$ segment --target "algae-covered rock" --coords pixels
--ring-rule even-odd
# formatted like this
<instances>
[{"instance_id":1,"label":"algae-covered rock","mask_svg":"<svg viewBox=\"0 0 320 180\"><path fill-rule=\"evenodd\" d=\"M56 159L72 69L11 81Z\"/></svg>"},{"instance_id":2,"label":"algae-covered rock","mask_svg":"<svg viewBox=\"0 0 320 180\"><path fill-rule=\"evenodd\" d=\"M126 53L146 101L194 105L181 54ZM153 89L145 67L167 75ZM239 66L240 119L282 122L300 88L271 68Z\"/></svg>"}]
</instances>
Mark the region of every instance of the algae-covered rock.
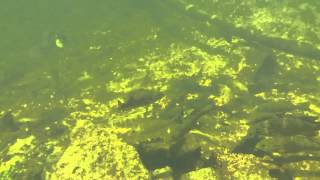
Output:
<instances>
[{"instance_id":1,"label":"algae-covered rock","mask_svg":"<svg viewBox=\"0 0 320 180\"><path fill-rule=\"evenodd\" d=\"M215 175L215 170L211 168L203 168L201 169L184 174L181 178L183 180L196 180L201 179L212 180L216 180L217 178L216 173Z\"/></svg>"},{"instance_id":2,"label":"algae-covered rock","mask_svg":"<svg viewBox=\"0 0 320 180\"><path fill-rule=\"evenodd\" d=\"M160 179L173 180L173 175L172 168L169 167L169 166L165 166L167 167L156 169L152 172L153 179Z\"/></svg>"},{"instance_id":3,"label":"algae-covered rock","mask_svg":"<svg viewBox=\"0 0 320 180\"><path fill-rule=\"evenodd\" d=\"M72 179L76 180L81 179L148 179L149 175L148 171L143 166L140 161L138 154L133 147L121 141L117 136L114 129L110 128L99 128L85 121L78 121L76 126L72 133L72 143L66 150L56 165L53 172L48 173L48 179Z\"/></svg>"},{"instance_id":4,"label":"algae-covered rock","mask_svg":"<svg viewBox=\"0 0 320 180\"><path fill-rule=\"evenodd\" d=\"M221 166L218 171L219 171L219 175L221 175L223 180L224 179L270 179L269 171L268 169L273 166L262 162L262 159L250 154L240 154L230 153L228 154L224 154L218 155L218 160L220 161L221 165Z\"/></svg>"},{"instance_id":5,"label":"algae-covered rock","mask_svg":"<svg viewBox=\"0 0 320 180\"><path fill-rule=\"evenodd\" d=\"M40 179L42 176L42 172L45 167L46 169L45 153L50 147L47 146L47 144L41 144L37 140L35 136L29 136L24 138L17 138L15 142L11 144L9 144L7 148L3 149L0 154L0 179Z\"/></svg>"},{"instance_id":6,"label":"algae-covered rock","mask_svg":"<svg viewBox=\"0 0 320 180\"><path fill-rule=\"evenodd\" d=\"M15 178L18 176L23 176L27 170L29 168L26 166L28 161L32 155L35 148L35 136L31 136L26 138L21 139L17 139L16 142L11 145L8 146L8 148L7 153L2 152L1 155L2 155L1 159L0 170L0 179L5 178Z\"/></svg>"}]
</instances>

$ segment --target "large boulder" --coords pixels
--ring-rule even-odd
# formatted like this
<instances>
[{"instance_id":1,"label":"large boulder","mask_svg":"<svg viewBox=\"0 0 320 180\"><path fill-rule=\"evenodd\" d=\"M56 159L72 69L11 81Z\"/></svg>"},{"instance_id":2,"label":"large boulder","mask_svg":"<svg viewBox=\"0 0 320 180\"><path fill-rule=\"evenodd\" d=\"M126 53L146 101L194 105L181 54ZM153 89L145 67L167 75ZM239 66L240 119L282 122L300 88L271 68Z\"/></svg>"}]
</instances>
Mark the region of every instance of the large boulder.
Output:
<instances>
[{"instance_id":1,"label":"large boulder","mask_svg":"<svg viewBox=\"0 0 320 180\"><path fill-rule=\"evenodd\" d=\"M149 179L149 173L142 164L137 153L133 147L127 144L117 137L116 129L97 127L89 122L80 120L77 124L72 133L72 138L70 146L66 150L54 168L53 172L48 173L49 179L73 179L75 180L82 179Z\"/></svg>"}]
</instances>

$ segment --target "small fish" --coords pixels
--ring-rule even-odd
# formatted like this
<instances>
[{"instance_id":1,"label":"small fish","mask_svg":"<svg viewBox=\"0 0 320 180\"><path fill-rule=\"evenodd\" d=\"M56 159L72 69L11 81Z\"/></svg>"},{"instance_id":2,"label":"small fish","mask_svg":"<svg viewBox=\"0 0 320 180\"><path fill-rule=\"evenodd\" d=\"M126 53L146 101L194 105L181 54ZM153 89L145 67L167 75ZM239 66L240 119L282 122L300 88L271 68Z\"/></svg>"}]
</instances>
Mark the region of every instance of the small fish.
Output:
<instances>
[{"instance_id":1,"label":"small fish","mask_svg":"<svg viewBox=\"0 0 320 180\"><path fill-rule=\"evenodd\" d=\"M254 93L257 93L265 90L272 87L272 85L275 79L275 75L277 74L279 67L276 56L274 54L270 53L271 54L267 54L263 59L261 63L258 67L254 75L253 79L253 83L251 87L251 91Z\"/></svg>"},{"instance_id":2,"label":"small fish","mask_svg":"<svg viewBox=\"0 0 320 180\"><path fill-rule=\"evenodd\" d=\"M119 105L119 109L121 110L125 110L138 107L145 106L155 102L156 101L160 99L164 96L164 94L158 91L145 89L138 89L130 92L127 95L125 102L124 102Z\"/></svg>"},{"instance_id":3,"label":"small fish","mask_svg":"<svg viewBox=\"0 0 320 180\"><path fill-rule=\"evenodd\" d=\"M5 132L9 132L18 131L19 129L19 127L17 123L15 122L14 117L12 113L12 111L9 111L7 112L1 117L0 122L0 127L3 129L0 131Z\"/></svg>"},{"instance_id":4,"label":"small fish","mask_svg":"<svg viewBox=\"0 0 320 180\"><path fill-rule=\"evenodd\" d=\"M12 113L12 111L7 111L0 119L0 152L8 148L8 144L13 143L16 139L19 135L20 136L22 132L18 130L20 130L20 129L17 123L15 122L14 117Z\"/></svg>"},{"instance_id":5,"label":"small fish","mask_svg":"<svg viewBox=\"0 0 320 180\"><path fill-rule=\"evenodd\" d=\"M265 153L260 150L258 150L254 147L262 140L263 137L258 135L249 135L242 139L242 141L237 145L233 148L232 152L235 153L252 154L253 154L259 157L265 155Z\"/></svg>"},{"instance_id":6,"label":"small fish","mask_svg":"<svg viewBox=\"0 0 320 180\"><path fill-rule=\"evenodd\" d=\"M166 92L167 96L171 99L178 99L184 96L189 93L198 93L203 91L203 87L200 86L197 81L197 77L195 76L191 76L193 77L185 77L177 79L171 79L168 83L168 89Z\"/></svg>"},{"instance_id":7,"label":"small fish","mask_svg":"<svg viewBox=\"0 0 320 180\"><path fill-rule=\"evenodd\" d=\"M263 103L259 105L258 105L255 111L256 112L260 112L277 113L279 114L292 111L296 109L308 109L308 103L304 103L297 105L292 104L290 101L283 101L275 102L277 101L273 101L269 102Z\"/></svg>"},{"instance_id":8,"label":"small fish","mask_svg":"<svg viewBox=\"0 0 320 180\"><path fill-rule=\"evenodd\" d=\"M320 123L310 120L311 118L307 116L305 118L303 117L298 117L286 115L287 116L282 117L272 116L274 117L269 117L269 118L262 121L260 121L252 125L249 130L250 134L255 134L267 136L273 136L278 135L283 136L304 135L309 137L313 137L317 135L318 134L318 130L320 130Z\"/></svg>"},{"instance_id":9,"label":"small fish","mask_svg":"<svg viewBox=\"0 0 320 180\"><path fill-rule=\"evenodd\" d=\"M306 153L320 150L320 143L315 141L315 140L308 138L302 135L298 135L294 136L288 137L277 136L271 137L267 137L262 140L256 145L256 149L258 149L271 154L274 153L293 153L306 152Z\"/></svg>"}]
</instances>

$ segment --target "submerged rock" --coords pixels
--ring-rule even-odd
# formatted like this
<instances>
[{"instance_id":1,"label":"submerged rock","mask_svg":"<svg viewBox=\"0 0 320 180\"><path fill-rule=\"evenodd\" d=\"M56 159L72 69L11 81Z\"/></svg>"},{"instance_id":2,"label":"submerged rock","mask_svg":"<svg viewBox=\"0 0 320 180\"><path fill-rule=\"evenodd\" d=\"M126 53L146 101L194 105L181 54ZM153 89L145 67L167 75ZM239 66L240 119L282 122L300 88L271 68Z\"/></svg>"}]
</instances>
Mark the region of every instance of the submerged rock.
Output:
<instances>
[{"instance_id":1,"label":"submerged rock","mask_svg":"<svg viewBox=\"0 0 320 180\"><path fill-rule=\"evenodd\" d=\"M180 178L183 180L195 180L202 179L211 180L215 180L219 178L217 177L214 169L210 168L203 168L198 170L196 170L185 174Z\"/></svg>"},{"instance_id":2,"label":"submerged rock","mask_svg":"<svg viewBox=\"0 0 320 180\"><path fill-rule=\"evenodd\" d=\"M72 134L72 143L65 151L56 165L53 172L48 174L49 179L66 179L70 180L72 179L76 180L81 179L149 179L149 173L143 166L135 149L118 138L111 128L99 128L88 122L84 121L78 121L77 125Z\"/></svg>"},{"instance_id":3,"label":"submerged rock","mask_svg":"<svg viewBox=\"0 0 320 180\"><path fill-rule=\"evenodd\" d=\"M168 166L166 166L166 167L158 169L156 169L152 172L153 178L158 179L162 179L173 180L172 169Z\"/></svg>"}]
</instances>

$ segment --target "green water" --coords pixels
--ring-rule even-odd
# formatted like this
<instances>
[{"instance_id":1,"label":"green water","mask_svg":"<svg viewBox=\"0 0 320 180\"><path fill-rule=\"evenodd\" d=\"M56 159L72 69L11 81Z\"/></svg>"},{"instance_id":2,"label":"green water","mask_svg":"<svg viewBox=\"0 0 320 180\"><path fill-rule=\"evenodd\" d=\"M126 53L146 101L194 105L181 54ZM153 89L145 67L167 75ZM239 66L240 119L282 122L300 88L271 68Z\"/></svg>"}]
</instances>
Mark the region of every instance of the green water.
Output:
<instances>
[{"instance_id":1,"label":"green water","mask_svg":"<svg viewBox=\"0 0 320 180\"><path fill-rule=\"evenodd\" d=\"M0 179L224 179L318 179L320 175L320 116L320 26L319 13L320 5L319 1L261 0L231 1L209 0L126 0L112 1L104 0L86 1L80 0L58 1L36 0L30 1L2 0L0 9Z\"/></svg>"}]
</instances>

